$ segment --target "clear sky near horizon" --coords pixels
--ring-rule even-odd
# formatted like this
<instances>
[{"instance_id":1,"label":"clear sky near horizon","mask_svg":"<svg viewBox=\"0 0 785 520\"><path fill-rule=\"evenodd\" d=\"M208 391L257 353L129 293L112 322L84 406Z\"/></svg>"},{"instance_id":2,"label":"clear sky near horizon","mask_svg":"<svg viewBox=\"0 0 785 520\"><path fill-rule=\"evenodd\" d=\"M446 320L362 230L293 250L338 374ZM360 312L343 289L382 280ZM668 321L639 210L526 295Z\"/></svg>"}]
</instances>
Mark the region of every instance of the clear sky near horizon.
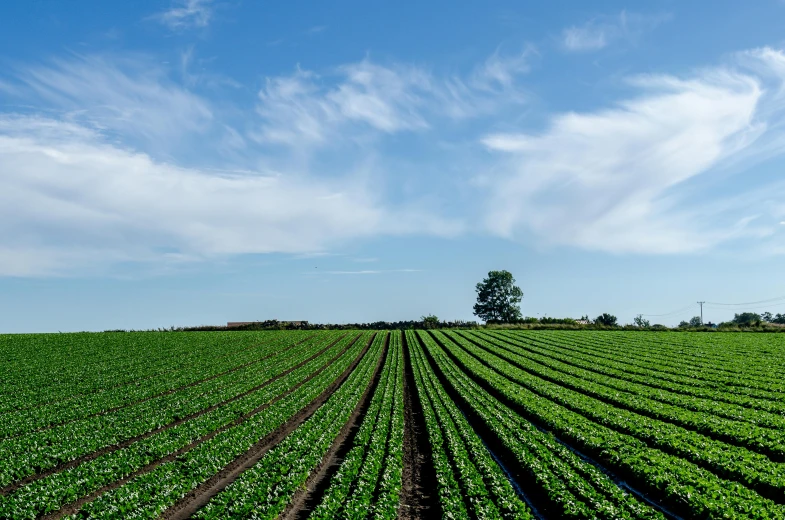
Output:
<instances>
[{"instance_id":1,"label":"clear sky near horizon","mask_svg":"<svg viewBox=\"0 0 785 520\"><path fill-rule=\"evenodd\" d=\"M785 296L782 269L785 253L785 1L428 2L189 0L132 2L11 0L0 3L0 333L166 327L276 318L331 322L396 321L433 313L443 319L473 319L474 285L493 269L511 270L524 292L523 315L564 317L613 313L626 324L642 312L654 323L675 324L698 314L697 300L706 300L704 319L718 322L742 310L785 312L785 299L736 307L716 303L756 302Z\"/></svg>"}]
</instances>

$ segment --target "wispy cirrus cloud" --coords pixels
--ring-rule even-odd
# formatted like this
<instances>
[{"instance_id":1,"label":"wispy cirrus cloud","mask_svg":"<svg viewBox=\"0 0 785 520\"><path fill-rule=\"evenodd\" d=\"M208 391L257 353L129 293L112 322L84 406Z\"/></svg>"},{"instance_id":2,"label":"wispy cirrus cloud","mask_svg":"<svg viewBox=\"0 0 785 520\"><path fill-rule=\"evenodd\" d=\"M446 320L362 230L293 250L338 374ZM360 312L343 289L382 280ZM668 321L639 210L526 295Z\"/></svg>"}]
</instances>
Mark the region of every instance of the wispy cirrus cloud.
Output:
<instances>
[{"instance_id":1,"label":"wispy cirrus cloud","mask_svg":"<svg viewBox=\"0 0 785 520\"><path fill-rule=\"evenodd\" d=\"M170 8L153 16L154 19L165 25L171 30L176 31L194 28L203 28L208 26L213 14L213 0L175 0L170 7Z\"/></svg>"},{"instance_id":2,"label":"wispy cirrus cloud","mask_svg":"<svg viewBox=\"0 0 785 520\"><path fill-rule=\"evenodd\" d=\"M372 275L394 273L408 273L423 272L419 269L391 269L389 270L365 270L343 271L325 271L315 274L343 275ZM308 274L314 274L309 272Z\"/></svg>"},{"instance_id":3,"label":"wispy cirrus cloud","mask_svg":"<svg viewBox=\"0 0 785 520\"><path fill-rule=\"evenodd\" d=\"M386 134L430 129L433 118L467 118L489 113L504 105L519 104L526 100L516 85L517 78L529 71L532 58L537 54L535 47L528 46L518 53L504 54L497 50L482 63L467 77L453 76L439 79L423 68L401 64L386 66L367 60L338 67L327 77L299 68L292 74L267 78L265 86L259 93L257 112L263 121L254 136L260 142L295 146L320 145L333 141L339 136L366 135L369 130Z\"/></svg>"},{"instance_id":4,"label":"wispy cirrus cloud","mask_svg":"<svg viewBox=\"0 0 785 520\"><path fill-rule=\"evenodd\" d=\"M61 58L17 70L12 82L15 97L59 114L66 120L149 145L167 141L170 146L187 134L202 133L213 123L214 115L209 102L170 80L166 71L149 59L139 56L72 55L66 58Z\"/></svg>"},{"instance_id":5,"label":"wispy cirrus cloud","mask_svg":"<svg viewBox=\"0 0 785 520\"><path fill-rule=\"evenodd\" d=\"M782 126L785 113L784 75L777 67L785 55L770 49L738 54L730 66L701 70L689 79L657 74L630 78L630 84L639 95L618 102L615 106L593 112L556 114L542 133L488 134L482 141L488 149L507 154L484 181L491 195L486 220L487 228L502 236L519 237L531 234L547 242L603 251L654 254L682 253L706 250L732 239L747 237L765 238L772 234L772 215L763 214L761 203L767 199L760 191L730 195L728 199L702 197L700 186L716 188L711 179L721 182L728 176L727 165L735 163L739 172L759 159L785 151ZM769 195L783 188L774 183L768 187Z\"/></svg>"},{"instance_id":6,"label":"wispy cirrus cloud","mask_svg":"<svg viewBox=\"0 0 785 520\"><path fill-rule=\"evenodd\" d=\"M328 27L325 25L316 25L318 26L313 26L309 28L306 32L307 34L312 35L318 34L323 32L327 30Z\"/></svg>"},{"instance_id":7,"label":"wispy cirrus cloud","mask_svg":"<svg viewBox=\"0 0 785 520\"><path fill-rule=\"evenodd\" d=\"M430 89L430 77L415 68L392 69L364 61L359 63L344 66L337 69L342 81L326 85L320 84L320 77L313 72L300 69L290 76L268 78L265 87L260 91L257 111L263 122L256 136L259 141L291 145L319 144L336 135L336 131L355 125L386 133L393 133L404 130L413 130L427 127L426 121L419 111L425 101L424 94Z\"/></svg>"},{"instance_id":8,"label":"wispy cirrus cloud","mask_svg":"<svg viewBox=\"0 0 785 520\"><path fill-rule=\"evenodd\" d=\"M616 41L622 40L635 41L643 34L655 28L662 23L670 19L670 14L650 15L621 11L618 15L610 16L598 16L581 25L572 26L564 29L561 36L561 44L564 49L570 52L589 52L599 50Z\"/></svg>"}]
</instances>

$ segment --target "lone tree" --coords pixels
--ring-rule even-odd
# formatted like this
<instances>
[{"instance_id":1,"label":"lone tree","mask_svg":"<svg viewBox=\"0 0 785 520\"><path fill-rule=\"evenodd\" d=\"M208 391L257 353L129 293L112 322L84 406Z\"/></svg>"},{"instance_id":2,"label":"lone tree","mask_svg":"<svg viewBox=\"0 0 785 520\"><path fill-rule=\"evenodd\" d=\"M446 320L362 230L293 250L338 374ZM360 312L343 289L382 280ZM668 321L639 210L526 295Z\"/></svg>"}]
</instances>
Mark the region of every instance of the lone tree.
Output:
<instances>
[{"instance_id":1,"label":"lone tree","mask_svg":"<svg viewBox=\"0 0 785 520\"><path fill-rule=\"evenodd\" d=\"M487 322L495 322L508 323L518 321L522 317L519 304L523 297L523 291L515 285L515 280L512 274L505 270L500 271L490 271L487 278L476 285L477 302L474 306L474 314Z\"/></svg>"},{"instance_id":2,"label":"lone tree","mask_svg":"<svg viewBox=\"0 0 785 520\"><path fill-rule=\"evenodd\" d=\"M642 328L649 328L650 324L649 320L646 319L640 314L634 318L634 323L637 327Z\"/></svg>"},{"instance_id":3,"label":"lone tree","mask_svg":"<svg viewBox=\"0 0 785 520\"><path fill-rule=\"evenodd\" d=\"M594 320L595 324L608 327L615 327L617 324L617 317L608 313L603 313Z\"/></svg>"}]
</instances>

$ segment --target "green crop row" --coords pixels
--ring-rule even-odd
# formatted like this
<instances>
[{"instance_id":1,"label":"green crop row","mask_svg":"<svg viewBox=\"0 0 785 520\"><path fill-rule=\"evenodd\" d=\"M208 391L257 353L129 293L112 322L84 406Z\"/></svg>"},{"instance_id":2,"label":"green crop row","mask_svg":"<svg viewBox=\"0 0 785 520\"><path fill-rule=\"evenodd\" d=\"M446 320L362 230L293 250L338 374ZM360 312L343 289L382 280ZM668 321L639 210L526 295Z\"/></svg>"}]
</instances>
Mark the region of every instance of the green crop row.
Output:
<instances>
[{"instance_id":1,"label":"green crop row","mask_svg":"<svg viewBox=\"0 0 785 520\"><path fill-rule=\"evenodd\" d=\"M296 490L304 485L310 474L320 462L358 405L363 394L369 389L383 350L386 333L379 333L367 355L342 385L312 416L224 490L213 498L195 516L202 519L235 518L274 518L285 510Z\"/></svg>"},{"instance_id":2,"label":"green crop row","mask_svg":"<svg viewBox=\"0 0 785 520\"><path fill-rule=\"evenodd\" d=\"M785 508L765 498L739 483L722 479L713 473L677 456L650 447L639 439L609 428L519 383L520 370L476 347L457 345L456 340L444 346L460 367L488 389L515 406L516 411L525 417L542 425L569 444L595 457L608 467L652 496L657 497L670 508L688 518L780 518L785 516ZM631 414L627 419L643 430L651 427L651 421ZM555 386L550 396L559 400L559 387ZM570 400L561 399L563 404L572 404ZM601 420L600 416L591 418Z\"/></svg>"},{"instance_id":3,"label":"green crop row","mask_svg":"<svg viewBox=\"0 0 785 520\"><path fill-rule=\"evenodd\" d=\"M264 412L256 414L232 428L220 432L173 460L162 463L150 471L135 477L122 485L103 494L83 506L81 510L67 518L155 518L191 491L210 479L301 410L328 388L358 357L365 348L372 335L367 333L362 335L335 361L281 399L273 402Z\"/></svg>"},{"instance_id":4,"label":"green crop row","mask_svg":"<svg viewBox=\"0 0 785 520\"><path fill-rule=\"evenodd\" d=\"M596 385L586 382L578 386L575 379L549 374L540 378L542 371L530 364L526 369L503 354L499 355L493 346L479 342L482 346L456 338L457 342L469 347L472 353L490 364L504 368L506 374L520 384L537 393L616 430L636 436L651 446L664 450L689 460L725 477L744 482L761 492L779 501L785 489L785 466L770 460L766 455L708 437L700 433L632 411L620 405L624 400L617 394L609 405L606 394L599 395ZM759 451L765 448L765 439L760 439ZM683 415L688 416L696 413L684 411ZM747 425L751 430L755 426Z\"/></svg>"},{"instance_id":5,"label":"green crop row","mask_svg":"<svg viewBox=\"0 0 785 520\"><path fill-rule=\"evenodd\" d=\"M444 517L450 518L464 518L467 512L473 517L486 519L495 518L531 518L531 512L527 505L517 496L509 481L460 411L446 393L428 363L414 331L407 331L407 342L416 383L434 453L434 459L438 457L443 465L447 466L446 473L451 469L452 477L440 482L440 500Z\"/></svg>"},{"instance_id":6,"label":"green crop row","mask_svg":"<svg viewBox=\"0 0 785 520\"><path fill-rule=\"evenodd\" d=\"M521 335L469 334L463 333L467 337L477 336L482 338L503 341L519 352L519 349L543 355L570 365L592 371L607 376L647 386L651 388L714 402L728 403L756 411L761 410L782 416L785 412L785 403L773 400L728 392L724 389L708 388L697 385L696 381L656 372L655 370L638 368L628 363L621 362L609 356L605 358L589 353L573 343L564 342L559 343L548 338L523 336ZM743 414L751 412L739 411Z\"/></svg>"},{"instance_id":7,"label":"green crop row","mask_svg":"<svg viewBox=\"0 0 785 520\"><path fill-rule=\"evenodd\" d=\"M271 365L266 372L269 384L243 397L226 403L207 413L138 441L124 448L104 454L92 460L33 482L0 499L0 517L15 518L31 518L58 510L63 506L130 475L174 453L189 449L204 441L218 429L226 428L241 418L245 418L280 396L284 395L305 379L322 369L345 348L346 344L340 343L282 377L277 376L311 357L323 348L323 343L315 341L304 345L303 349L282 359L275 365Z\"/></svg>"},{"instance_id":8,"label":"green crop row","mask_svg":"<svg viewBox=\"0 0 785 520\"><path fill-rule=\"evenodd\" d=\"M449 338L437 333L434 340L429 336L421 335L430 355L441 373L466 405L516 459L520 466L542 491L533 492L551 514L563 518L663 518L660 514L623 491L606 475L545 433L540 431L466 377L444 353L439 343L449 342Z\"/></svg>"},{"instance_id":9,"label":"green crop row","mask_svg":"<svg viewBox=\"0 0 785 520\"><path fill-rule=\"evenodd\" d=\"M779 461L785 460L785 417L761 411L757 412L709 401L689 400L675 394L654 390L646 386L628 382L614 377L601 375L532 353L517 351L493 339L486 340L478 339L478 344L511 363L524 369L537 376L602 400L608 403L660 420L673 423L717 439L746 447L754 451L761 451Z\"/></svg>"},{"instance_id":10,"label":"green crop row","mask_svg":"<svg viewBox=\"0 0 785 520\"><path fill-rule=\"evenodd\" d=\"M270 358L256 367L249 367L225 380L215 380L187 388L179 392L163 396L107 414L86 419L21 437L0 441L0 485L7 485L15 481L91 453L97 450L117 444L129 439L161 428L179 419L187 417L254 388L266 380L265 370L277 362L276 358Z\"/></svg>"},{"instance_id":11,"label":"green crop row","mask_svg":"<svg viewBox=\"0 0 785 520\"><path fill-rule=\"evenodd\" d=\"M785 391L782 380L778 375L776 356L761 355L762 348L750 351L736 351L728 345L703 348L699 346L707 335L696 335L690 338L692 344L681 344L670 347L662 346L658 347L658 337L656 333L629 333L623 334L613 333L603 336L589 334L581 338L582 342L592 343L610 354L632 354L640 362L661 367L675 373L685 375L712 383L720 383L732 387L751 388L781 394ZM780 338L758 338L758 342L764 341L778 343L784 343ZM745 334L730 335L735 340L740 340ZM565 338L565 335L554 335L555 338Z\"/></svg>"},{"instance_id":12,"label":"green crop row","mask_svg":"<svg viewBox=\"0 0 785 520\"><path fill-rule=\"evenodd\" d=\"M232 352L232 356L205 356L198 365L190 367L186 370L180 369L146 380L144 384L116 387L103 392L88 395L83 398L57 402L47 405L4 415L0 424L0 439L15 436L53 425L61 425L109 410L115 411L120 408L130 406L143 400L155 398L167 392L173 392L208 378L224 377L247 364L259 362L268 356L277 354L292 346L300 339L294 334L292 337L280 336L271 342L258 343L240 352Z\"/></svg>"},{"instance_id":13,"label":"green crop row","mask_svg":"<svg viewBox=\"0 0 785 520\"><path fill-rule=\"evenodd\" d=\"M400 457L394 461L388 458L396 449L400 455L400 446L395 441L403 436L402 412L403 400L403 354L400 342L400 334L396 332L390 336L387 358L380 379L362 423L355 436L353 444L317 505L309 517L313 519L352 518L363 518L373 509L373 518L395 518L397 514L398 496L401 484L401 470L391 472L392 478L387 479L388 490L379 489L377 495L373 494L382 482L382 475L390 462L400 467Z\"/></svg>"},{"instance_id":14,"label":"green crop row","mask_svg":"<svg viewBox=\"0 0 785 520\"><path fill-rule=\"evenodd\" d=\"M370 517L375 520L391 520L398 517L398 510L402 488L403 461L404 419L404 356L400 332L397 331L391 334L390 344L396 353L395 388L392 400L392 409L385 457L382 465L383 469L376 486L375 501L371 506Z\"/></svg>"},{"instance_id":15,"label":"green crop row","mask_svg":"<svg viewBox=\"0 0 785 520\"><path fill-rule=\"evenodd\" d=\"M69 402L114 388L139 384L167 372L208 364L211 360L224 354L236 352L265 338L274 339L274 336L243 336L236 333L222 333L215 335L139 333L135 334L76 334L48 335L44 340L38 335L24 335L9 343L19 348L11 351L5 343L0 343L4 356L6 373L0 376L0 412L4 413L16 410L25 410L60 402ZM13 356L24 355L14 363Z\"/></svg>"}]
</instances>

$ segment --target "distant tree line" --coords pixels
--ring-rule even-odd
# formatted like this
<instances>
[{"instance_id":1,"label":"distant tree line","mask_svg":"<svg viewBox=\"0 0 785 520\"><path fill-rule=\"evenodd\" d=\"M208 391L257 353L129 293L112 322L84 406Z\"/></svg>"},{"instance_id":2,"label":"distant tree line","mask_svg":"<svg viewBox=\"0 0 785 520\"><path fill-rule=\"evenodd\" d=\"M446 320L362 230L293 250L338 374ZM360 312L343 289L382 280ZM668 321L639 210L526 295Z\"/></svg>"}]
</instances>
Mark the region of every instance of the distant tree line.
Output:
<instances>
[{"instance_id":1,"label":"distant tree line","mask_svg":"<svg viewBox=\"0 0 785 520\"><path fill-rule=\"evenodd\" d=\"M630 325L620 325L616 316L605 312L592 320L586 314L580 318L524 317L519 307L524 293L516 284L513 276L508 270L489 271L487 277L476 285L477 301L473 308L474 314L485 322L484 327L580 329L665 330L674 330L661 324L652 324L639 313ZM368 323L320 324L301 321L291 322L272 320L252 322L228 326L204 326L157 329L161 331L278 330L342 330L349 329L372 330L462 328L477 328L484 326L475 321L441 321L436 315L428 314L417 320L397 321L393 322L381 321ZM762 331L785 332L785 314L743 312L734 316L733 320L716 325L710 322L702 323L701 317L696 316L679 324L676 330L748 330L753 329Z\"/></svg>"},{"instance_id":2,"label":"distant tree line","mask_svg":"<svg viewBox=\"0 0 785 520\"><path fill-rule=\"evenodd\" d=\"M180 331L210 331L229 330L233 331L264 330L346 330L350 329L369 330L391 330L453 328L479 328L480 324L475 321L465 321L461 320L449 321L441 321L435 316L430 315L416 320L397 321L393 322L381 321L366 323L323 324L313 323L296 323L271 320L254 322L230 328L226 326L210 326L180 327L165 330Z\"/></svg>"}]
</instances>

